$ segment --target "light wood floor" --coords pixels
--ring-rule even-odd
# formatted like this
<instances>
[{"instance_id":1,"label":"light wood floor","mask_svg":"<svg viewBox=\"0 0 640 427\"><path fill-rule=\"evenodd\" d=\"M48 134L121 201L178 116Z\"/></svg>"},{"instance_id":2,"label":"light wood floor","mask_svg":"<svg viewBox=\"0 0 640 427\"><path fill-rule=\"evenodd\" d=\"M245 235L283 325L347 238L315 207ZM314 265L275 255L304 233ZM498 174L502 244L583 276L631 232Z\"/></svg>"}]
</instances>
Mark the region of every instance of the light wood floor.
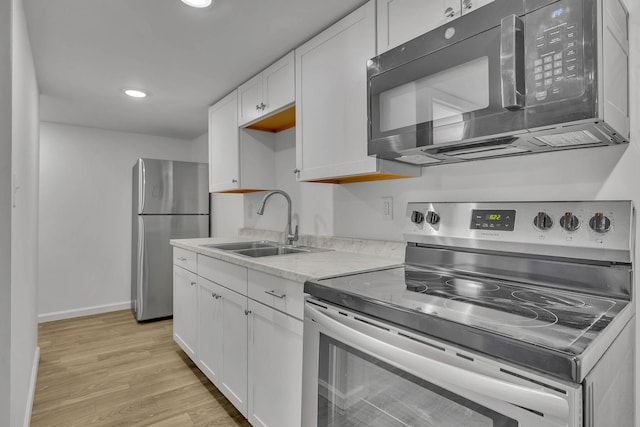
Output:
<instances>
[{"instance_id":1,"label":"light wood floor","mask_svg":"<svg viewBox=\"0 0 640 427\"><path fill-rule=\"evenodd\" d=\"M172 339L172 320L167 320L138 324L129 310L72 319L45 323L39 326L39 343L41 354L32 419L32 427L111 426L215 426L220 427L251 426L242 416L193 364Z\"/></svg>"}]
</instances>

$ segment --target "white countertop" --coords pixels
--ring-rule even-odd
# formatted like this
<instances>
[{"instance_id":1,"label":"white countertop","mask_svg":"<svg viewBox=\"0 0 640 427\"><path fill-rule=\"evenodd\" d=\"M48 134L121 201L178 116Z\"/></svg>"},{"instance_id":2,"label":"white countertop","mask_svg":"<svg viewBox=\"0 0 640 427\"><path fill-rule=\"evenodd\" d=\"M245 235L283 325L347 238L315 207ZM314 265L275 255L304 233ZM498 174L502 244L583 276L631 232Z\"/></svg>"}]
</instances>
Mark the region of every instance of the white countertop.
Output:
<instances>
[{"instance_id":1,"label":"white countertop","mask_svg":"<svg viewBox=\"0 0 640 427\"><path fill-rule=\"evenodd\" d=\"M386 257L340 250L330 250L326 251L255 258L236 254L232 252L202 246L202 245L262 240L253 238L238 237L219 238L175 239L170 241L171 245L200 254L298 282L303 282L309 279L316 279L398 266L404 262L399 256L395 242L389 242L389 246L394 246L390 256ZM382 242L373 242L377 244Z\"/></svg>"}]
</instances>

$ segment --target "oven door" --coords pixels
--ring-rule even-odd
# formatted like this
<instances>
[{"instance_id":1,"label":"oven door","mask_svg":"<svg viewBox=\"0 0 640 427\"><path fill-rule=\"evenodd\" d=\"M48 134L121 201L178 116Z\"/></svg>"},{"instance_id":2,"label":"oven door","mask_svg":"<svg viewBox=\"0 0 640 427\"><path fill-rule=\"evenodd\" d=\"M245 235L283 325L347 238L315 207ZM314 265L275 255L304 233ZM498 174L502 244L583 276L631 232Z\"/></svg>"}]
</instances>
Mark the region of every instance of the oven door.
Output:
<instances>
[{"instance_id":1,"label":"oven door","mask_svg":"<svg viewBox=\"0 0 640 427\"><path fill-rule=\"evenodd\" d=\"M302 425L306 427L385 426L422 426L513 427L580 426L581 388L579 384L565 384L522 371L444 344L397 329L368 318L309 299L305 306L304 336Z\"/></svg>"}]
</instances>

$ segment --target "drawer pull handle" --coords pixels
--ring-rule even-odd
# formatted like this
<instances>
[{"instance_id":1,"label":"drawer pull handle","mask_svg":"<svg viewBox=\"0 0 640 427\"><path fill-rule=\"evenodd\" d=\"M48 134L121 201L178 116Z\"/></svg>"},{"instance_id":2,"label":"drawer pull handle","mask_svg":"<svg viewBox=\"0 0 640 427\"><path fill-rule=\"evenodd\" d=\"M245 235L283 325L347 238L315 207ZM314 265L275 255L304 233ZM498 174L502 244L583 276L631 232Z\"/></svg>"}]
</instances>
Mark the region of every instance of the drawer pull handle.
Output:
<instances>
[{"instance_id":1,"label":"drawer pull handle","mask_svg":"<svg viewBox=\"0 0 640 427\"><path fill-rule=\"evenodd\" d=\"M244 312L244 314L248 316L248 315L252 313L252 311L250 310L245 309Z\"/></svg>"},{"instance_id":2,"label":"drawer pull handle","mask_svg":"<svg viewBox=\"0 0 640 427\"><path fill-rule=\"evenodd\" d=\"M178 257L177 259L180 261L187 261L187 258L183 257Z\"/></svg>"},{"instance_id":3,"label":"drawer pull handle","mask_svg":"<svg viewBox=\"0 0 640 427\"><path fill-rule=\"evenodd\" d=\"M215 293L213 293L211 294L214 299L219 300L221 297L222 296Z\"/></svg>"},{"instance_id":4,"label":"drawer pull handle","mask_svg":"<svg viewBox=\"0 0 640 427\"><path fill-rule=\"evenodd\" d=\"M190 282L191 287L192 286L194 286L198 283L194 282Z\"/></svg>"},{"instance_id":5,"label":"drawer pull handle","mask_svg":"<svg viewBox=\"0 0 640 427\"><path fill-rule=\"evenodd\" d=\"M274 290L270 290L272 291L265 291L265 293L266 293L280 299L284 299L286 296L286 294L279 294Z\"/></svg>"}]
</instances>

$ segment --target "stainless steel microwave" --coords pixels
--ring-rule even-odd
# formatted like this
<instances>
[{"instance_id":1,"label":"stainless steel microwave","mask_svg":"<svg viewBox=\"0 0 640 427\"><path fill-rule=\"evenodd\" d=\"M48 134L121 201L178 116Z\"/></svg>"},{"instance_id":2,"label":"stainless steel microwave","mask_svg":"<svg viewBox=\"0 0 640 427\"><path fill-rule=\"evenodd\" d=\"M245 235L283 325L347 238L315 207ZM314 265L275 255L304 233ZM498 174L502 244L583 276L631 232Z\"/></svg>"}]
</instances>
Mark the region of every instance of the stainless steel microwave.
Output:
<instances>
[{"instance_id":1,"label":"stainless steel microwave","mask_svg":"<svg viewBox=\"0 0 640 427\"><path fill-rule=\"evenodd\" d=\"M627 143L629 136L629 117L628 12L620 0L495 0L490 4L371 59L368 64L368 153L382 158L425 166L446 163L557 150Z\"/></svg>"}]
</instances>

